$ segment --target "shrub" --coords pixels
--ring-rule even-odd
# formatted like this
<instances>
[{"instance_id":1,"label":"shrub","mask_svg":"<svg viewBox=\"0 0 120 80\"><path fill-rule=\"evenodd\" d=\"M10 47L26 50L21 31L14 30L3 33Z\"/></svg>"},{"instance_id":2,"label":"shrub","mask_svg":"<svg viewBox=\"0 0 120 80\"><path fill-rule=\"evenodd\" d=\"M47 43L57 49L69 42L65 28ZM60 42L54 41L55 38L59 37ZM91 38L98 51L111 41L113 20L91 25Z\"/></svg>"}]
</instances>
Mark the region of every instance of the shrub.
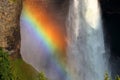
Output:
<instances>
[{"instance_id":1,"label":"shrub","mask_svg":"<svg viewBox=\"0 0 120 80\"><path fill-rule=\"evenodd\" d=\"M104 80L112 80L111 77L109 77L108 73L105 73ZM116 76L114 80L120 80L120 76Z\"/></svg>"},{"instance_id":2,"label":"shrub","mask_svg":"<svg viewBox=\"0 0 120 80\"><path fill-rule=\"evenodd\" d=\"M10 69L10 62L8 57L8 53L4 52L2 48L0 48L0 80L11 80L11 74L12 76Z\"/></svg>"},{"instance_id":3,"label":"shrub","mask_svg":"<svg viewBox=\"0 0 120 80\"><path fill-rule=\"evenodd\" d=\"M47 79L44 74L43 72L40 72L38 76L38 80L47 80Z\"/></svg>"},{"instance_id":4,"label":"shrub","mask_svg":"<svg viewBox=\"0 0 120 80\"><path fill-rule=\"evenodd\" d=\"M115 79L116 80L120 80L120 76L116 76Z\"/></svg>"}]
</instances>

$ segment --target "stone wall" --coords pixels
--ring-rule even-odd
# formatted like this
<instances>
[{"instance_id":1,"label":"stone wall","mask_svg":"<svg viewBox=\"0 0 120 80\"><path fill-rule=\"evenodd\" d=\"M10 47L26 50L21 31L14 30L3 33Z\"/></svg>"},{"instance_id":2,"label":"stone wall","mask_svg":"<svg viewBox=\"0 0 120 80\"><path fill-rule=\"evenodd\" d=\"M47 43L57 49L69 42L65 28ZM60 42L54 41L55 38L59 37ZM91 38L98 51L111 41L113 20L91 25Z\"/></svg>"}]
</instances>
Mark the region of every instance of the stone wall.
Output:
<instances>
[{"instance_id":1,"label":"stone wall","mask_svg":"<svg viewBox=\"0 0 120 80\"><path fill-rule=\"evenodd\" d=\"M9 53L15 55L13 56L17 56L19 55L20 57L20 17L22 6L22 2L21 0L17 0L13 2L12 0L11 1L9 0L0 0L0 47L1 47L8 51Z\"/></svg>"}]
</instances>

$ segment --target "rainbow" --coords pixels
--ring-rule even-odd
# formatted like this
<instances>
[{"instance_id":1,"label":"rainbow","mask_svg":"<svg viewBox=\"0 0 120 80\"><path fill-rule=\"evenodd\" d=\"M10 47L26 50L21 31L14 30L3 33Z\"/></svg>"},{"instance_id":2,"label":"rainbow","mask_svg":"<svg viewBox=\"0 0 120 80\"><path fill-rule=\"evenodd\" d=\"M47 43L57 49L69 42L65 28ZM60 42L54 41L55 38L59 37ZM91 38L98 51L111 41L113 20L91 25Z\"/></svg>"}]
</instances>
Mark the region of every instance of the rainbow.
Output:
<instances>
[{"instance_id":1,"label":"rainbow","mask_svg":"<svg viewBox=\"0 0 120 80\"><path fill-rule=\"evenodd\" d=\"M37 36L37 37L44 45L46 49L46 50L50 53L45 55L51 55L51 56L53 59L53 65L57 65L57 67L53 69L57 69L58 72L65 75L66 74L66 70L65 66L67 57L66 54L66 40L65 42L66 37L64 36L64 32L61 31L63 30L61 30L59 25L52 19L51 20L51 15L47 14L48 13L44 10L42 10L44 9L39 7L41 6L34 5L34 6L29 3L30 2L26 3L24 2L23 14L22 15L22 21L25 23L23 24L27 26L26 27L30 28L34 31L33 35ZM42 48L42 45L41 46Z\"/></svg>"}]
</instances>

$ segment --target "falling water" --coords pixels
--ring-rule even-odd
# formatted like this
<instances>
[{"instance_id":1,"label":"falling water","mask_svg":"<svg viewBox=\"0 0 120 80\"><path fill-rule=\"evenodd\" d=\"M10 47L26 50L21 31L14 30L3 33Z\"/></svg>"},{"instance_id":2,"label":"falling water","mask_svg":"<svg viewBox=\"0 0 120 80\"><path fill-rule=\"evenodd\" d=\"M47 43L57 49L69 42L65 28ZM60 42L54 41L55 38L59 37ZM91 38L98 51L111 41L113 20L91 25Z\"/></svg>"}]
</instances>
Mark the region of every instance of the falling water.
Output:
<instances>
[{"instance_id":1,"label":"falling water","mask_svg":"<svg viewBox=\"0 0 120 80\"><path fill-rule=\"evenodd\" d=\"M108 72L107 58L105 52L104 42L103 37L102 25L101 18L100 10L98 2L98 0L71 0L70 2L70 6L69 11L67 25L70 27L67 27L68 43L68 65L69 65L68 69L68 73L72 76L70 80L104 80L104 75L107 70Z\"/></svg>"},{"instance_id":2,"label":"falling water","mask_svg":"<svg viewBox=\"0 0 120 80\"><path fill-rule=\"evenodd\" d=\"M107 56L106 58L104 43L101 18L100 10L98 2L98 0L70 0L69 11L68 18L66 23L67 25L67 40L68 44L67 49L67 62L65 66L65 67L61 65L60 60L56 58L50 50L48 50L52 48L45 46L45 44L39 40L43 38L41 38L40 35L36 35L36 30L34 32L34 28L35 30L36 28L36 24L32 24L26 21L27 20L31 19L34 18L34 14L26 18L26 14L31 13L28 9L28 13L24 12L24 7L23 9L21 19L21 39L22 37L21 44L21 52L23 59L34 67L39 71L43 70L46 74L49 79L50 80L103 80L105 71L108 71Z\"/></svg>"}]
</instances>

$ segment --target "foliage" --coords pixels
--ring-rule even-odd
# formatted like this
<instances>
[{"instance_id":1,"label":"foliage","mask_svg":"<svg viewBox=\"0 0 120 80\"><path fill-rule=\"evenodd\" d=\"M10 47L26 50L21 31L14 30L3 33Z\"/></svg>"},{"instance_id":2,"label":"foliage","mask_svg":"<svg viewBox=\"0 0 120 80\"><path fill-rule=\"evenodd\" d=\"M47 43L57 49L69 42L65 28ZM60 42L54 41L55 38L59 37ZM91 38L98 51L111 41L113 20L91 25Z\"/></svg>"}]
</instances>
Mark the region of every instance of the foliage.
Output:
<instances>
[{"instance_id":1,"label":"foliage","mask_svg":"<svg viewBox=\"0 0 120 80\"><path fill-rule=\"evenodd\" d=\"M120 80L120 76L116 76L115 79L116 80Z\"/></svg>"},{"instance_id":2,"label":"foliage","mask_svg":"<svg viewBox=\"0 0 120 80\"><path fill-rule=\"evenodd\" d=\"M11 72L10 67L10 62L8 58L8 53L4 52L2 48L0 48L0 80L11 80L11 74L12 76Z\"/></svg>"},{"instance_id":3,"label":"foliage","mask_svg":"<svg viewBox=\"0 0 120 80\"><path fill-rule=\"evenodd\" d=\"M16 59L12 60L9 56L8 53L4 52L2 48L0 48L0 80L47 80L47 79L44 74L43 72L39 73L33 68L28 64L27 64L21 59Z\"/></svg>"},{"instance_id":4,"label":"foliage","mask_svg":"<svg viewBox=\"0 0 120 80\"><path fill-rule=\"evenodd\" d=\"M11 60L11 64L12 68L11 70L13 75L13 80L36 80L38 73L33 67L28 64L27 64L21 59L17 59L15 60Z\"/></svg>"},{"instance_id":5,"label":"foliage","mask_svg":"<svg viewBox=\"0 0 120 80\"><path fill-rule=\"evenodd\" d=\"M14 60L14 61L9 59L9 56L7 52L3 52L5 51L1 48L0 49L0 80L48 80L43 72L41 72L38 74L38 72L29 65L27 64L21 59ZM104 80L112 80L111 77L109 77L108 73L105 73ZM120 80L120 76L116 76L115 79L116 80ZM37 74L39 76L36 77Z\"/></svg>"},{"instance_id":6,"label":"foliage","mask_svg":"<svg viewBox=\"0 0 120 80\"><path fill-rule=\"evenodd\" d=\"M108 73L105 73L104 80L112 80L111 77L109 77ZM116 80L120 80L120 76L116 76L115 79Z\"/></svg>"},{"instance_id":7,"label":"foliage","mask_svg":"<svg viewBox=\"0 0 120 80\"><path fill-rule=\"evenodd\" d=\"M36 80L38 73L33 67L28 64L26 64L23 60L19 58L20 59L11 59L8 54L9 53L4 52L4 51L1 47L0 49L0 80Z\"/></svg>"},{"instance_id":8,"label":"foliage","mask_svg":"<svg viewBox=\"0 0 120 80\"><path fill-rule=\"evenodd\" d=\"M45 76L43 72L40 72L38 76L38 80L48 80Z\"/></svg>"},{"instance_id":9,"label":"foliage","mask_svg":"<svg viewBox=\"0 0 120 80\"><path fill-rule=\"evenodd\" d=\"M104 80L110 80L110 78L108 74L109 73L105 73Z\"/></svg>"}]
</instances>

